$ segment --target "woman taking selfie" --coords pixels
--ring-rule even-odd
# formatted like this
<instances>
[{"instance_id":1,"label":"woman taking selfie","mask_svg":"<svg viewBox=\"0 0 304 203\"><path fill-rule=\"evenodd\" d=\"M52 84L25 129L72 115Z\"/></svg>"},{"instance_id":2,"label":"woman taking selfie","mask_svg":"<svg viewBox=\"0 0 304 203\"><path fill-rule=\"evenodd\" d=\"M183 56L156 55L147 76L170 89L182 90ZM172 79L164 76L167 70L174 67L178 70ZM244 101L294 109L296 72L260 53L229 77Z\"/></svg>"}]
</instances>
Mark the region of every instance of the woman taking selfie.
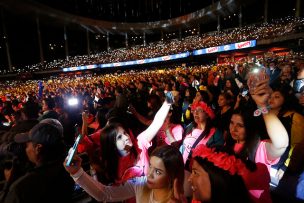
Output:
<instances>
[{"instance_id":1,"label":"woman taking selfie","mask_svg":"<svg viewBox=\"0 0 304 203\"><path fill-rule=\"evenodd\" d=\"M67 167L65 161L64 165L66 169L71 175L77 184L81 186L84 190L98 201L122 201L136 196L136 201L146 203L160 202L164 203L183 202L182 197L183 191L182 189L184 177L184 168L182 156L176 148L172 146L167 145L155 149L152 153L149 162L149 168L146 176L135 178L126 182L125 184L118 186L106 186L92 179L87 173L85 173L81 167L81 158L76 155L72 166Z\"/></svg>"},{"instance_id":2,"label":"woman taking selfie","mask_svg":"<svg viewBox=\"0 0 304 203\"><path fill-rule=\"evenodd\" d=\"M155 117L150 126L144 131L138 135L137 140L134 137L122 124L118 123L113 123L108 125L102 130L100 138L101 152L101 166L102 172L98 175L103 179L99 179L105 184L118 184L122 183L131 178L141 176L147 174L149 166L149 159L148 150L151 146L151 142L161 127L168 114L171 104L165 101L155 116Z\"/></svg>"}]
</instances>

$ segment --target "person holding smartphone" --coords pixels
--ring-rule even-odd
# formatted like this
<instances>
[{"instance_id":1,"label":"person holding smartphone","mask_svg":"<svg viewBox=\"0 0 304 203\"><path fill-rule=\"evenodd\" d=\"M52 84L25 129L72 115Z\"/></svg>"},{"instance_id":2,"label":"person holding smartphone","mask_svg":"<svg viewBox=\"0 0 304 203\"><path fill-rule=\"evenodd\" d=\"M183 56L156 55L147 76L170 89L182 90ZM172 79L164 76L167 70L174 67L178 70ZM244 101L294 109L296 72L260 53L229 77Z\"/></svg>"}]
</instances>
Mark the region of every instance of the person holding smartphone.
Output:
<instances>
[{"instance_id":1,"label":"person holding smartphone","mask_svg":"<svg viewBox=\"0 0 304 203\"><path fill-rule=\"evenodd\" d=\"M171 203L187 202L183 195L184 171L183 159L179 151L174 146L166 145L157 148L153 151L149 160L149 166L147 174L145 176L134 178L118 186L107 186L93 179L87 174L83 170L81 167L81 158L76 155L74 161L74 165L70 166L66 166L66 160L64 164L66 169L71 175L77 184L79 184L84 190L98 201L114 202L121 201L135 197L137 202L148 203L158 202Z\"/></svg>"},{"instance_id":2,"label":"person holding smartphone","mask_svg":"<svg viewBox=\"0 0 304 203\"><path fill-rule=\"evenodd\" d=\"M151 142L163 124L166 118L171 106L173 100L168 98L156 114L154 119L149 127L138 136L136 141L130 132L124 128L122 124L118 123L112 123L108 125L102 130L100 138L101 138L100 144L101 146L101 166L100 166L103 170L102 180L99 180L106 184L118 184L122 183L126 181L130 178L141 176L147 174L149 167L149 159L148 150L151 146Z\"/></svg>"},{"instance_id":3,"label":"person holding smartphone","mask_svg":"<svg viewBox=\"0 0 304 203\"><path fill-rule=\"evenodd\" d=\"M251 197L254 202L272 202L269 191L270 175L270 167L278 162L288 146L289 140L287 131L278 117L269 110L268 100L270 96L271 90L269 86L269 78L266 78L259 80L253 75L249 77L248 82L251 96L258 108L253 113L249 107L242 106L234 111L230 120L229 131L225 141L226 141L224 146L227 152L234 154L246 163L248 163L248 168L252 171L243 177L246 186L249 192ZM262 139L259 130L265 125L268 139ZM256 87L251 86L254 79ZM257 122L257 120L263 121L263 124ZM258 119L260 115L263 119Z\"/></svg>"}]
</instances>

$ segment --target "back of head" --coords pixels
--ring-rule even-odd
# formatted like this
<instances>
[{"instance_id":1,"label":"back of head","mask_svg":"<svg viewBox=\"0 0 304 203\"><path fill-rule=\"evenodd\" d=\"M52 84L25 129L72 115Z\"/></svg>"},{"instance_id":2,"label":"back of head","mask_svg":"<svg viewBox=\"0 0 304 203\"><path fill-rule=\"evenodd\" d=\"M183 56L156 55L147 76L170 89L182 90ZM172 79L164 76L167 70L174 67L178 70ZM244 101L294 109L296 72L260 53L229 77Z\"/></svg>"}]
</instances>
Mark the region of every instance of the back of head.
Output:
<instances>
[{"instance_id":1,"label":"back of head","mask_svg":"<svg viewBox=\"0 0 304 203\"><path fill-rule=\"evenodd\" d=\"M38 118L39 108L38 104L35 102L30 100L28 101L24 104L23 105L22 110L21 108L22 113L27 117L25 118L30 120L32 119L36 119Z\"/></svg>"},{"instance_id":2,"label":"back of head","mask_svg":"<svg viewBox=\"0 0 304 203\"><path fill-rule=\"evenodd\" d=\"M47 104L48 109L53 110L51 109L55 108L55 100L53 98L49 97L44 99L46 106Z\"/></svg>"}]
</instances>

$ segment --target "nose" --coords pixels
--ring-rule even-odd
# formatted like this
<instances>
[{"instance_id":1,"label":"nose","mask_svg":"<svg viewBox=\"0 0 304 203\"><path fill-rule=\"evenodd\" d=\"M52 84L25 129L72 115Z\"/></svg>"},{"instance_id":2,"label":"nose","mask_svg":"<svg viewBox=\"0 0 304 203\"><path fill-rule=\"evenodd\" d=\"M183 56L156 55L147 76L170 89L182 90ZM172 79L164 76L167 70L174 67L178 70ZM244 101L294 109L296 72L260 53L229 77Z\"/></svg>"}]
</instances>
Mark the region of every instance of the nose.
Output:
<instances>
[{"instance_id":1,"label":"nose","mask_svg":"<svg viewBox=\"0 0 304 203\"><path fill-rule=\"evenodd\" d=\"M235 125L230 125L231 130L232 132L236 132L236 128L237 129Z\"/></svg>"},{"instance_id":2,"label":"nose","mask_svg":"<svg viewBox=\"0 0 304 203\"><path fill-rule=\"evenodd\" d=\"M127 134L123 134L123 140L125 141L129 140L129 136Z\"/></svg>"},{"instance_id":3,"label":"nose","mask_svg":"<svg viewBox=\"0 0 304 203\"><path fill-rule=\"evenodd\" d=\"M153 170L151 168L148 172L147 178L148 177L154 178L153 177Z\"/></svg>"},{"instance_id":4,"label":"nose","mask_svg":"<svg viewBox=\"0 0 304 203\"><path fill-rule=\"evenodd\" d=\"M192 175L191 173L187 180L188 182L192 184Z\"/></svg>"}]
</instances>

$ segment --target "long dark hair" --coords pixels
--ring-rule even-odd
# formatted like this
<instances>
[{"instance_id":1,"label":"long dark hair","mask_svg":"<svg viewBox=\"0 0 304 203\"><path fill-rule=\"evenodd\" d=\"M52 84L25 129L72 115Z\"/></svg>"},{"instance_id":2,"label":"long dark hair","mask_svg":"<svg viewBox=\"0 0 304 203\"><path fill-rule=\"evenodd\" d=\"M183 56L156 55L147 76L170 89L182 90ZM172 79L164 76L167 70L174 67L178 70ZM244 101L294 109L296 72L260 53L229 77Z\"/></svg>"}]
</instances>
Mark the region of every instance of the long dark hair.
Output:
<instances>
[{"instance_id":1,"label":"long dark hair","mask_svg":"<svg viewBox=\"0 0 304 203\"><path fill-rule=\"evenodd\" d=\"M103 171L107 182L109 183L113 183L119 178L117 177L118 171L118 167L119 159L120 155L116 145L116 138L118 131L116 130L120 127L124 129L122 125L118 123L112 123L104 128L101 133L100 139L101 145L101 162ZM137 157L138 153L135 148L133 142L133 146L130 153L136 157Z\"/></svg>"},{"instance_id":2,"label":"long dark hair","mask_svg":"<svg viewBox=\"0 0 304 203\"><path fill-rule=\"evenodd\" d=\"M169 177L169 183L172 188L173 188L174 179L178 178L177 179L179 185L183 185L184 177L184 164L182 155L176 147L168 145L164 145L164 146L157 147L151 154L151 158L153 156L160 158L163 162L166 169L166 172Z\"/></svg>"},{"instance_id":3,"label":"long dark hair","mask_svg":"<svg viewBox=\"0 0 304 203\"><path fill-rule=\"evenodd\" d=\"M284 98L284 102L282 105L280 110L279 111L278 117L280 117L284 115L287 111L295 111L299 113L301 113L301 107L300 107L297 99L293 93L293 92L290 86L284 85L279 85L273 89L273 92L279 92Z\"/></svg>"},{"instance_id":4,"label":"long dark hair","mask_svg":"<svg viewBox=\"0 0 304 203\"><path fill-rule=\"evenodd\" d=\"M226 143L223 150L228 152L230 154L234 154L239 158L243 160L243 161L251 166L250 169L255 169L254 159L256 150L260 140L260 137L258 131L257 131L260 125L261 126L257 119L256 120L253 116L252 110L240 108L233 111L232 116L235 115L239 115L242 119L244 124L246 136L245 134L245 142L244 146L241 151L237 154L234 153L234 147L236 143L236 142L232 137L229 130L228 134L226 138Z\"/></svg>"},{"instance_id":5,"label":"long dark hair","mask_svg":"<svg viewBox=\"0 0 304 203\"><path fill-rule=\"evenodd\" d=\"M239 203L250 202L248 191L245 185L241 176L237 175L233 175L229 174L229 172L222 169L218 167L214 166L214 164L206 159L204 159L200 157L195 157L194 160L208 173L211 185L211 199L207 202L212 203L232 202Z\"/></svg>"}]
</instances>

